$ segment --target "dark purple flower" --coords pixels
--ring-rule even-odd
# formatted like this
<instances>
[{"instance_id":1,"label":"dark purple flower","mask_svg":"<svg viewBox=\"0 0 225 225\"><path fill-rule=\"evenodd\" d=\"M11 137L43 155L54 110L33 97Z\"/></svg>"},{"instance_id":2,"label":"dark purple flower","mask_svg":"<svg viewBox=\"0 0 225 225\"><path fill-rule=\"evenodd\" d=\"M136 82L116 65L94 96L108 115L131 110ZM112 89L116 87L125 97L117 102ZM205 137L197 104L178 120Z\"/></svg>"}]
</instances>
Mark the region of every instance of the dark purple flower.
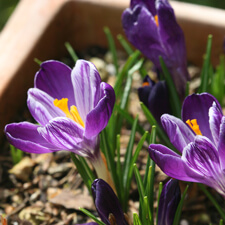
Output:
<instances>
[{"instance_id":1,"label":"dark purple flower","mask_svg":"<svg viewBox=\"0 0 225 225\"><path fill-rule=\"evenodd\" d=\"M101 81L98 71L92 63L82 60L78 60L73 70L61 62L52 60L41 63L41 69L36 73L34 83L34 88L29 89L27 103L29 109L33 117L39 124L34 124L27 122L9 124L5 128L6 135L10 143L16 147L26 152L33 153L47 153L62 150L66 150L82 156L87 157L93 161L100 156L99 145L99 134L106 126L111 115L115 100L115 96L113 88L108 84Z\"/></svg>"},{"instance_id":2,"label":"dark purple flower","mask_svg":"<svg viewBox=\"0 0 225 225\"><path fill-rule=\"evenodd\" d=\"M93 182L92 187L92 192L94 199L95 205L98 212L99 216L103 222L107 225L111 224L109 220L109 218L114 220L116 225L126 225L128 224L124 216L124 214L121 206L117 197L112 189L104 180L100 179L97 179Z\"/></svg>"},{"instance_id":3,"label":"dark purple flower","mask_svg":"<svg viewBox=\"0 0 225 225\"><path fill-rule=\"evenodd\" d=\"M99 216L103 222L107 225L115 224L120 225L128 225L128 224L127 220L126 220L121 206L117 197L112 189L104 180L100 179L96 179L92 184L92 192L94 200L95 205ZM95 223L91 223L86 223L90 225Z\"/></svg>"},{"instance_id":4,"label":"dark purple flower","mask_svg":"<svg viewBox=\"0 0 225 225\"><path fill-rule=\"evenodd\" d=\"M131 0L130 7L123 12L122 19L123 28L129 41L147 57L153 62L156 68L160 70L159 56L162 56L171 74L178 92L183 96L187 80L189 80L189 75L187 69L187 64L185 42L183 33L177 22L172 8L167 0Z\"/></svg>"},{"instance_id":5,"label":"dark purple flower","mask_svg":"<svg viewBox=\"0 0 225 225\"><path fill-rule=\"evenodd\" d=\"M170 179L163 187L163 189L160 197L158 209L158 225L172 225L173 223L175 214L179 203L181 198L181 194L178 181L174 179Z\"/></svg>"},{"instance_id":6,"label":"dark purple flower","mask_svg":"<svg viewBox=\"0 0 225 225\"><path fill-rule=\"evenodd\" d=\"M142 101L148 108L153 115L156 120L157 120L158 124L161 124L160 119L161 115L165 113L170 113L170 111L168 93L167 87L165 81L158 81L156 84L155 82L151 80L149 76L146 76L143 81L143 85L138 90L138 94L140 101Z\"/></svg>"},{"instance_id":7,"label":"dark purple flower","mask_svg":"<svg viewBox=\"0 0 225 225\"><path fill-rule=\"evenodd\" d=\"M162 124L169 137L171 142L181 154L181 156L165 146L158 144L151 144L149 147L150 156L167 175L180 180L203 183L213 188L225 197L225 175L224 171L225 167L225 116L223 116L221 107L217 100L211 95L207 93L201 94L193 94L185 99L182 110L182 117L183 121L171 115L165 114L161 117Z\"/></svg>"}]
</instances>

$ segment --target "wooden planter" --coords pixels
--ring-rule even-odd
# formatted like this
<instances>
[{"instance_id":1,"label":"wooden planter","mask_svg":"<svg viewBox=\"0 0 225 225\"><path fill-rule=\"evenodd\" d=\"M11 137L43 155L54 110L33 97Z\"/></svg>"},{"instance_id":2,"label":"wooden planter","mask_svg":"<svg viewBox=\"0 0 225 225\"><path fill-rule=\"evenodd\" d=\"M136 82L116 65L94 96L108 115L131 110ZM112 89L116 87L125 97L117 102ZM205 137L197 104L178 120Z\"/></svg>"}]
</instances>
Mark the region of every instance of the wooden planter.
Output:
<instances>
[{"instance_id":1,"label":"wooden planter","mask_svg":"<svg viewBox=\"0 0 225 225\"><path fill-rule=\"evenodd\" d=\"M68 40L77 52L90 46L95 45L106 47L107 43L103 30L103 26L108 26L115 38L118 33L124 34L121 23L121 15L123 11L129 4L129 0L53 0L49 1L43 0L21 0L18 6L0 35L0 138L3 137L3 133L4 125L14 121L15 116L22 107L26 104L27 90L33 86L33 80L35 73L40 67L34 62L34 58L38 58L42 61L49 59L57 59L64 55L66 51L64 44ZM218 62L219 56L222 51L225 27L225 11L206 7L177 2L171 2L176 14L179 23L183 29L186 39L188 58L189 61L197 65L202 65L202 57L205 51L207 38L208 34L213 34L213 40L212 61L215 66ZM119 49L120 44L116 43Z\"/></svg>"}]
</instances>

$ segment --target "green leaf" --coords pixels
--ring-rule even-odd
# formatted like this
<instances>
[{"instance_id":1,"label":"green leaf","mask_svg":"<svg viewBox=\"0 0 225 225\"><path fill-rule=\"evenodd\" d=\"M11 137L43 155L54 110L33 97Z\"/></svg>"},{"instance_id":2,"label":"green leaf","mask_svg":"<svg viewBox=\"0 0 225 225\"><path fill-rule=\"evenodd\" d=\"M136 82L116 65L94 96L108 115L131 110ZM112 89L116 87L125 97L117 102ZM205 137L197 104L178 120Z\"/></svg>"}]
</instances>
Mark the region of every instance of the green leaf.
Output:
<instances>
[{"instance_id":1,"label":"green leaf","mask_svg":"<svg viewBox=\"0 0 225 225\"><path fill-rule=\"evenodd\" d=\"M187 191L189 187L189 185L187 185L184 191L180 201L177 208L174 218L173 225L179 225L180 223L180 218L181 214L184 201L185 197L186 197Z\"/></svg>"},{"instance_id":2,"label":"green leaf","mask_svg":"<svg viewBox=\"0 0 225 225\"><path fill-rule=\"evenodd\" d=\"M133 124L131 132L129 141L126 152L125 156L124 167L124 177L123 177L124 182L123 182L125 187L127 185L127 181L129 180L128 174L129 174L130 167L134 165L131 164L132 160L132 154L134 142L136 129L138 118L138 116L137 116Z\"/></svg>"},{"instance_id":3,"label":"green leaf","mask_svg":"<svg viewBox=\"0 0 225 225\"><path fill-rule=\"evenodd\" d=\"M199 183L198 184L198 185L200 188L210 200L215 207L222 218L224 221L225 219L225 213L224 211L217 202L215 198L210 193L203 184Z\"/></svg>"},{"instance_id":4,"label":"green leaf","mask_svg":"<svg viewBox=\"0 0 225 225\"><path fill-rule=\"evenodd\" d=\"M131 46L124 38L120 33L118 36L117 34L117 38L122 46L123 46L124 50L126 51L128 55L130 55L134 52Z\"/></svg>"},{"instance_id":5,"label":"green leaf","mask_svg":"<svg viewBox=\"0 0 225 225\"><path fill-rule=\"evenodd\" d=\"M75 62L79 59L75 52L73 48L69 42L65 42L65 46L66 48L73 60Z\"/></svg>"},{"instance_id":6,"label":"green leaf","mask_svg":"<svg viewBox=\"0 0 225 225\"><path fill-rule=\"evenodd\" d=\"M141 53L139 53L141 52L136 50L133 54L129 56L127 60L120 73L118 74L116 82L114 88L115 93L116 97L117 100L118 98L121 94L121 87L124 79L128 73L129 70L137 60Z\"/></svg>"},{"instance_id":7,"label":"green leaf","mask_svg":"<svg viewBox=\"0 0 225 225\"><path fill-rule=\"evenodd\" d=\"M186 98L189 94L190 84L189 80L186 84L185 96Z\"/></svg>"},{"instance_id":8,"label":"green leaf","mask_svg":"<svg viewBox=\"0 0 225 225\"><path fill-rule=\"evenodd\" d=\"M125 118L127 122L131 125L133 125L134 121L134 119L127 111L122 109L117 105L114 106L114 107L119 114L123 116L123 118ZM144 131L143 127L138 124L137 125L137 131L141 134L143 135L145 133L145 129ZM150 136L148 132L147 137L148 139Z\"/></svg>"},{"instance_id":9,"label":"green leaf","mask_svg":"<svg viewBox=\"0 0 225 225\"><path fill-rule=\"evenodd\" d=\"M106 35L108 41L110 52L112 53L113 61L114 64L116 69L116 74L118 74L118 68L119 68L118 64L117 53L113 37L111 33L109 28L108 27L104 27L104 31Z\"/></svg>"},{"instance_id":10,"label":"green leaf","mask_svg":"<svg viewBox=\"0 0 225 225\"><path fill-rule=\"evenodd\" d=\"M163 187L163 185L161 181L159 184L158 194L157 201L157 206L156 219L156 224L158 224L158 216L159 202L161 194Z\"/></svg>"},{"instance_id":11,"label":"green leaf","mask_svg":"<svg viewBox=\"0 0 225 225\"><path fill-rule=\"evenodd\" d=\"M93 173L90 168L86 162L84 158L76 156L75 154L71 152L70 155L77 169L83 180L85 184L88 188L89 192L92 193L91 190L91 186L95 178L94 174Z\"/></svg>"},{"instance_id":12,"label":"green leaf","mask_svg":"<svg viewBox=\"0 0 225 225\"><path fill-rule=\"evenodd\" d=\"M42 61L37 58L34 58L34 62L35 62L40 66L42 63Z\"/></svg>"},{"instance_id":13,"label":"green leaf","mask_svg":"<svg viewBox=\"0 0 225 225\"><path fill-rule=\"evenodd\" d=\"M148 134L148 131L146 131L138 143L138 144L135 151L133 157L132 155L131 163L129 164L133 165L136 161L141 150Z\"/></svg>"},{"instance_id":14,"label":"green leaf","mask_svg":"<svg viewBox=\"0 0 225 225\"><path fill-rule=\"evenodd\" d=\"M152 174L149 180L149 168L151 165L153 171L155 167L155 165L154 161L152 161L148 153L147 165L146 163L146 169L143 182L144 183L145 191L146 189L149 191L147 192L151 192L150 190L151 189L152 191L153 189L153 187L151 188L151 184L152 185L154 186L154 172L152 172ZM155 143L156 139L156 126L152 126L151 135L150 134L149 144L151 144ZM149 200L153 198L150 198L151 194L149 195L147 194ZM146 186L147 184L147 187ZM150 188L150 189L149 189L148 188ZM152 192L153 193L153 191Z\"/></svg>"},{"instance_id":15,"label":"green leaf","mask_svg":"<svg viewBox=\"0 0 225 225\"><path fill-rule=\"evenodd\" d=\"M144 224L149 225L154 225L154 222L153 213L150 208L149 205L149 201L147 196L145 196L144 199L144 215L143 220L144 218L145 222Z\"/></svg>"},{"instance_id":16,"label":"green leaf","mask_svg":"<svg viewBox=\"0 0 225 225\"><path fill-rule=\"evenodd\" d=\"M132 82L133 76L132 78L133 73L139 69L142 65L143 64L143 60L142 59L135 63L135 64L130 70L129 68L127 79L124 90L123 89L123 94L121 99L120 106L121 109L125 109L127 106L129 98L130 91L131 89ZM123 121L121 115L119 114L117 114L116 117L115 130L116 134L118 134L120 133Z\"/></svg>"},{"instance_id":17,"label":"green leaf","mask_svg":"<svg viewBox=\"0 0 225 225\"><path fill-rule=\"evenodd\" d=\"M150 212L152 213L151 216L153 219L154 203L154 179L155 175L154 177L155 171L155 164L151 159L151 164L153 165L149 166L148 178L147 185L147 186L145 190L145 194L147 195L149 203Z\"/></svg>"},{"instance_id":18,"label":"green leaf","mask_svg":"<svg viewBox=\"0 0 225 225\"><path fill-rule=\"evenodd\" d=\"M220 64L217 66L216 71L213 77L212 76L211 88L210 92L220 103L222 107L225 93L225 60L224 55L221 55L220 58Z\"/></svg>"},{"instance_id":19,"label":"green leaf","mask_svg":"<svg viewBox=\"0 0 225 225\"><path fill-rule=\"evenodd\" d=\"M210 75L209 76L210 66L211 49L212 43L212 35L209 35L208 38L207 44L206 53L202 69L201 76L201 83L198 91L199 93L208 92L209 79Z\"/></svg>"},{"instance_id":20,"label":"green leaf","mask_svg":"<svg viewBox=\"0 0 225 225\"><path fill-rule=\"evenodd\" d=\"M138 169L136 164L134 164L133 167L136 180L138 188L139 195L141 199L141 202L143 202L145 194L143 183Z\"/></svg>"},{"instance_id":21,"label":"green leaf","mask_svg":"<svg viewBox=\"0 0 225 225\"><path fill-rule=\"evenodd\" d=\"M125 198L124 200L126 204L128 202L129 190L131 181L131 177L129 176L130 172L130 168L133 167L132 160L132 154L134 142L136 129L137 126L138 116L137 116L133 124L131 132L129 141L126 152L125 157L124 165L123 176L123 184L125 192ZM125 207L125 211L127 210Z\"/></svg>"},{"instance_id":22,"label":"green leaf","mask_svg":"<svg viewBox=\"0 0 225 225\"><path fill-rule=\"evenodd\" d=\"M128 101L130 90L131 90L132 78L133 73L141 68L143 64L143 59L140 59L130 70L129 68L127 81L123 92L123 97L122 97L120 105L121 109L125 109L126 106Z\"/></svg>"},{"instance_id":23,"label":"green leaf","mask_svg":"<svg viewBox=\"0 0 225 225\"><path fill-rule=\"evenodd\" d=\"M142 224L137 214L138 213L133 213L133 225L142 225Z\"/></svg>"},{"instance_id":24,"label":"green leaf","mask_svg":"<svg viewBox=\"0 0 225 225\"><path fill-rule=\"evenodd\" d=\"M105 223L104 223L98 219L91 213L87 210L83 208L80 208L81 211L96 222L97 223L100 225L105 225Z\"/></svg>"},{"instance_id":25,"label":"green leaf","mask_svg":"<svg viewBox=\"0 0 225 225\"><path fill-rule=\"evenodd\" d=\"M159 59L161 67L162 68L166 83L168 88L169 94L169 96L170 104L173 115L179 118L181 118L181 104L180 99L175 86L174 82L164 61L162 57L160 55Z\"/></svg>"},{"instance_id":26,"label":"green leaf","mask_svg":"<svg viewBox=\"0 0 225 225\"><path fill-rule=\"evenodd\" d=\"M12 145L10 145L10 149L13 163L14 165L21 161L23 157L24 153L24 152L19 149L16 148Z\"/></svg>"},{"instance_id":27,"label":"green leaf","mask_svg":"<svg viewBox=\"0 0 225 225\"><path fill-rule=\"evenodd\" d=\"M159 126L157 122L147 107L141 102L140 103L141 107L148 121L151 125L152 126L156 126L157 135L159 136L159 137L165 144L166 145L170 148L176 152L176 149L175 151L174 147L169 140L167 136L160 126Z\"/></svg>"},{"instance_id":28,"label":"green leaf","mask_svg":"<svg viewBox=\"0 0 225 225\"><path fill-rule=\"evenodd\" d=\"M124 195L123 180L122 177L123 179L123 173L121 165L120 156L120 135L117 135L117 146L116 144L117 148L116 147L117 151L117 160L116 165L117 175L119 187L117 188L118 190L117 195L118 193L118 197L123 203Z\"/></svg>"}]
</instances>

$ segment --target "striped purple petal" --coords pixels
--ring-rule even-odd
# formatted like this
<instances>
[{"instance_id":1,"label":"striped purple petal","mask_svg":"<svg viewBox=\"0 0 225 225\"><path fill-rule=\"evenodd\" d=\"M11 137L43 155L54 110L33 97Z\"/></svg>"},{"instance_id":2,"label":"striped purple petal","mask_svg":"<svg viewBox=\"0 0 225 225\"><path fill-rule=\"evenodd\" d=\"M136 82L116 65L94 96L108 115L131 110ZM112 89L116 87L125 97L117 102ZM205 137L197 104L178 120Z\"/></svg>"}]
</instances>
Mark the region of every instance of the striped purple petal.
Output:
<instances>
[{"instance_id":1,"label":"striped purple petal","mask_svg":"<svg viewBox=\"0 0 225 225\"><path fill-rule=\"evenodd\" d=\"M71 75L72 77L73 88L75 93L75 96L76 106L83 121L86 122L86 117L89 112L97 105L100 99L100 85L101 81L100 76L97 70L93 64L87 61L82 60L78 60L73 70Z\"/></svg>"},{"instance_id":2,"label":"striped purple petal","mask_svg":"<svg viewBox=\"0 0 225 225\"><path fill-rule=\"evenodd\" d=\"M223 116L221 121L220 128L219 138L218 145L218 152L220 159L221 170L224 171L225 167L225 116Z\"/></svg>"},{"instance_id":3,"label":"striped purple petal","mask_svg":"<svg viewBox=\"0 0 225 225\"><path fill-rule=\"evenodd\" d=\"M182 109L182 118L185 123L188 119L192 120L193 119L197 119L197 122L201 131L202 135L207 137L212 141L214 142L210 128L209 121L209 110L211 106L212 108L213 102L215 102L217 109L222 112L221 106L220 105L216 99L211 95L207 93L202 93L204 94L194 94L187 97L184 101Z\"/></svg>"},{"instance_id":4,"label":"striped purple petal","mask_svg":"<svg viewBox=\"0 0 225 225\"><path fill-rule=\"evenodd\" d=\"M223 115L220 109L214 101L211 108L210 106L209 113L209 124L213 139L216 146L218 145L220 132L220 126Z\"/></svg>"},{"instance_id":5,"label":"striped purple petal","mask_svg":"<svg viewBox=\"0 0 225 225\"><path fill-rule=\"evenodd\" d=\"M45 92L44 92L39 89L35 88L32 88L28 90L28 94L27 103L29 110L34 119L40 124L44 126L44 125L48 124L49 120L59 116L65 116L65 114L59 108L55 107L53 103L54 99Z\"/></svg>"},{"instance_id":6,"label":"striped purple petal","mask_svg":"<svg viewBox=\"0 0 225 225\"><path fill-rule=\"evenodd\" d=\"M187 144L193 141L195 136L193 133L183 121L171 115L165 114L161 117L161 122L163 127L167 134L169 138L171 143L175 146L178 151L182 153Z\"/></svg>"},{"instance_id":7,"label":"striped purple petal","mask_svg":"<svg viewBox=\"0 0 225 225\"><path fill-rule=\"evenodd\" d=\"M216 177L216 174L220 173L220 164L218 152L214 145L213 144L207 137L201 136L197 135L199 136L196 136L194 141L187 145L183 152L182 158L187 165L189 167L194 171L199 174L203 177L208 178L212 177Z\"/></svg>"},{"instance_id":8,"label":"striped purple petal","mask_svg":"<svg viewBox=\"0 0 225 225\"><path fill-rule=\"evenodd\" d=\"M160 168L164 173L173 178L180 180L195 182L199 182L200 181L204 178L196 172L189 168L187 164L182 160L181 156L177 154L170 149L165 146L158 144L151 144L149 147L149 152L150 156Z\"/></svg>"},{"instance_id":9,"label":"striped purple petal","mask_svg":"<svg viewBox=\"0 0 225 225\"><path fill-rule=\"evenodd\" d=\"M19 123L13 123L6 125L5 129L5 133L8 140L10 144L14 145L17 148L23 151L30 153L36 153L38 154L47 153L60 150L58 147L48 142L41 136L37 130L37 129L41 127L39 125L35 125L27 122L23 122Z\"/></svg>"},{"instance_id":10,"label":"striped purple petal","mask_svg":"<svg viewBox=\"0 0 225 225\"><path fill-rule=\"evenodd\" d=\"M34 83L34 87L39 89L45 92L50 95L53 99L58 99L67 98L69 99L68 104L69 106L74 105L75 105L74 92L71 79L71 69L66 65L58 61L52 60L48 60L50 61L46 61L41 64L41 69L36 73Z\"/></svg>"},{"instance_id":11,"label":"striped purple petal","mask_svg":"<svg viewBox=\"0 0 225 225\"><path fill-rule=\"evenodd\" d=\"M109 85L103 82L102 84L101 82L101 98L100 100L94 109L87 115L85 127L85 137L88 138L94 137L100 133L106 126L111 116L115 101L115 94L113 88Z\"/></svg>"}]
</instances>

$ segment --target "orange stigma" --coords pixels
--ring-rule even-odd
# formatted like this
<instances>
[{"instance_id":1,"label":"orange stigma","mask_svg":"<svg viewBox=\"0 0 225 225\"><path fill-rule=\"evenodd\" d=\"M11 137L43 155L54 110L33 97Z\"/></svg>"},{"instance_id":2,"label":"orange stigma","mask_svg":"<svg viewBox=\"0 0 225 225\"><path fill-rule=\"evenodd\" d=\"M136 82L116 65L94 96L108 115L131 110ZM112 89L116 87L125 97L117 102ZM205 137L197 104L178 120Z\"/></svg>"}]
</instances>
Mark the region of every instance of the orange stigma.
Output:
<instances>
[{"instance_id":1,"label":"orange stigma","mask_svg":"<svg viewBox=\"0 0 225 225\"><path fill-rule=\"evenodd\" d=\"M194 120L187 120L186 122L190 127L196 134L197 135L202 135L201 130L200 132L199 126L196 119L192 119Z\"/></svg>"},{"instance_id":2,"label":"orange stigma","mask_svg":"<svg viewBox=\"0 0 225 225\"><path fill-rule=\"evenodd\" d=\"M158 15L155 15L154 17L156 25L157 25L157 28L159 26L158 19Z\"/></svg>"},{"instance_id":3,"label":"orange stigma","mask_svg":"<svg viewBox=\"0 0 225 225\"><path fill-rule=\"evenodd\" d=\"M62 98L61 100L55 99L53 103L54 103L54 106L58 107L60 109L65 113L66 117L67 117L73 120L77 123L81 125L83 127L84 127L84 123L82 119L83 118L81 118L76 106L72 105L69 111L68 104L68 98Z\"/></svg>"},{"instance_id":4,"label":"orange stigma","mask_svg":"<svg viewBox=\"0 0 225 225\"><path fill-rule=\"evenodd\" d=\"M143 82L142 85L142 87L149 86L149 82Z\"/></svg>"}]
</instances>

